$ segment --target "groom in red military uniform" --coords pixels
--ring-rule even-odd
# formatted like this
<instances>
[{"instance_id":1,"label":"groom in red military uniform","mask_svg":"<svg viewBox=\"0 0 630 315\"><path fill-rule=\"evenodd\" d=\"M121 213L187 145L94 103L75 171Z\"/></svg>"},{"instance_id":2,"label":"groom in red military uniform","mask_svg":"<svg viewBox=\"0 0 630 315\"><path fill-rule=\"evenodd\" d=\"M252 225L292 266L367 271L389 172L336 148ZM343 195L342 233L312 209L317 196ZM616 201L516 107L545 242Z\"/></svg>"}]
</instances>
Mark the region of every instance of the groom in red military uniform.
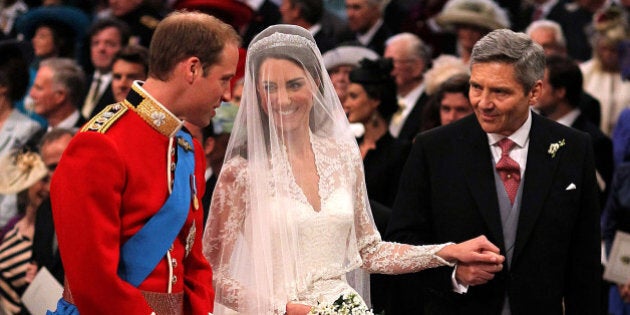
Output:
<instances>
[{"instance_id":1,"label":"groom in red military uniform","mask_svg":"<svg viewBox=\"0 0 630 315\"><path fill-rule=\"evenodd\" d=\"M57 230L60 252L66 273L64 296L58 303L56 314L68 314L77 310L82 314L207 314L213 311L212 271L201 251L201 234L204 222L200 202L204 189L205 158L202 147L183 126L184 121L203 127L209 124L215 110L222 100L229 98L229 81L235 73L238 56L239 37L231 27L206 14L174 12L158 25L150 46L149 76L145 83L136 81L125 101L108 106L83 127L65 151L52 182L51 193L54 221Z\"/></svg>"}]
</instances>

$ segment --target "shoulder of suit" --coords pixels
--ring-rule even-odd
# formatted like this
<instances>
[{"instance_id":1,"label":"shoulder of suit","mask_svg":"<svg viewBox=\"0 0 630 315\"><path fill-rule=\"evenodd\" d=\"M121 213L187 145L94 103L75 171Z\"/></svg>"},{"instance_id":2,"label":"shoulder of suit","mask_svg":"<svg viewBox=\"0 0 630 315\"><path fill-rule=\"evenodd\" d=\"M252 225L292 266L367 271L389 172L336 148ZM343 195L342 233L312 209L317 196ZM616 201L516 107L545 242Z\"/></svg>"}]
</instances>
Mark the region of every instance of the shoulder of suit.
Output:
<instances>
[{"instance_id":1,"label":"shoulder of suit","mask_svg":"<svg viewBox=\"0 0 630 315\"><path fill-rule=\"evenodd\" d=\"M107 132L111 127L113 125L130 109L121 102L109 105L102 111L98 114L93 117L81 130L81 132L87 132L89 131L103 133Z\"/></svg>"}]
</instances>

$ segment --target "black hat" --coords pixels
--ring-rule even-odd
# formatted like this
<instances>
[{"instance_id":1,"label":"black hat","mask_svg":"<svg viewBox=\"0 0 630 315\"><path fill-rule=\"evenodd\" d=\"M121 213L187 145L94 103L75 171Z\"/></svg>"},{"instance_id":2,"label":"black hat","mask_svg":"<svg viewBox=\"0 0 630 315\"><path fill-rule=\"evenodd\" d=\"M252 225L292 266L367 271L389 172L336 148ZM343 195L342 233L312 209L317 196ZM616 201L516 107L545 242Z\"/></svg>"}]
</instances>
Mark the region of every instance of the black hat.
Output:
<instances>
[{"instance_id":1,"label":"black hat","mask_svg":"<svg viewBox=\"0 0 630 315\"><path fill-rule=\"evenodd\" d=\"M351 71L349 76L350 81L355 83L370 84L377 84L392 81L391 73L393 66L391 59L384 59L372 60L365 58L360 61L359 67Z\"/></svg>"}]
</instances>

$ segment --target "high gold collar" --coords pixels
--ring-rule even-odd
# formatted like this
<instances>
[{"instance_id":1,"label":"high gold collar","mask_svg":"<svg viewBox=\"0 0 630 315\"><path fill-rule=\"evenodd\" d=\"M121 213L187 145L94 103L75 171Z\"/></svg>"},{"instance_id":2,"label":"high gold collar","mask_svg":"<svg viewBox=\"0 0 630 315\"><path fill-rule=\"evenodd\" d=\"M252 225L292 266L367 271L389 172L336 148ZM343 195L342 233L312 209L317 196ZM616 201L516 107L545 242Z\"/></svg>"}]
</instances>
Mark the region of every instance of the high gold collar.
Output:
<instances>
[{"instance_id":1,"label":"high gold collar","mask_svg":"<svg viewBox=\"0 0 630 315\"><path fill-rule=\"evenodd\" d=\"M127 106L137 112L140 117L157 131L168 137L172 137L183 126L183 121L178 118L152 97L141 87L141 82L135 81L124 102Z\"/></svg>"}]
</instances>

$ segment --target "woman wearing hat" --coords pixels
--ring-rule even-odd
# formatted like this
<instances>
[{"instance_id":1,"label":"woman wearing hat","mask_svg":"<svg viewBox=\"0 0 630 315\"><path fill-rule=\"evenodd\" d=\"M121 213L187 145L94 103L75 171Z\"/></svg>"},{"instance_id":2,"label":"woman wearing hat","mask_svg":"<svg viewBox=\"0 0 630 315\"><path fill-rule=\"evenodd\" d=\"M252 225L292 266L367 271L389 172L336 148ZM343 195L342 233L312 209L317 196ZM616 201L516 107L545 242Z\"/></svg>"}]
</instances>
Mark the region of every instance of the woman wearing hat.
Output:
<instances>
[{"instance_id":1,"label":"woman wearing hat","mask_svg":"<svg viewBox=\"0 0 630 315\"><path fill-rule=\"evenodd\" d=\"M31 257L35 222L35 215L39 206L48 195L49 188L47 179L48 171L40 156L35 152L21 150L15 153L4 156L0 161L0 193L7 194L17 193L18 199L18 216L13 220L13 224L9 225L3 230L4 234L0 248L0 305L5 314L18 314L22 311L21 296L28 285L25 277Z\"/></svg>"},{"instance_id":2,"label":"woman wearing hat","mask_svg":"<svg viewBox=\"0 0 630 315\"><path fill-rule=\"evenodd\" d=\"M506 12L492 0L451 0L445 6L441 12L436 18L436 22L447 31L454 31L457 38L455 52L466 63L468 63L474 44L480 39L492 30L510 27L510 22ZM449 48L442 51L449 52Z\"/></svg>"},{"instance_id":3,"label":"woman wearing hat","mask_svg":"<svg viewBox=\"0 0 630 315\"><path fill-rule=\"evenodd\" d=\"M343 104L344 109L350 123L362 123L366 132L358 139L359 147L364 165L368 197L388 207L392 207L398 185L399 176L410 148L408 143L396 140L388 131L389 121L398 108L396 94L396 85L390 74L392 66L390 61L386 60L372 61L367 59L363 59L360 66L349 74L350 83L346 99Z\"/></svg>"}]
</instances>

